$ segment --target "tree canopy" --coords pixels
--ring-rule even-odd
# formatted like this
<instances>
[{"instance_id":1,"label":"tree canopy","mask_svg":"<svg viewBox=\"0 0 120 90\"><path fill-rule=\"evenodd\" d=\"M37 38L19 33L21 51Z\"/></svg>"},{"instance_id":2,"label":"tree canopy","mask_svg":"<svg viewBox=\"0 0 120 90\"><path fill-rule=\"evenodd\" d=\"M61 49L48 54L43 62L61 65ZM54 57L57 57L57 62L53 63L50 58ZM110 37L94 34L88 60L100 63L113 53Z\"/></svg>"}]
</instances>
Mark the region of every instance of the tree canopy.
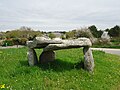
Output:
<instances>
[{"instance_id":1,"label":"tree canopy","mask_svg":"<svg viewBox=\"0 0 120 90\"><path fill-rule=\"evenodd\" d=\"M103 32L104 31L99 30L99 32L97 28L95 25L91 25L93 26L88 27L95 38L100 38Z\"/></svg>"},{"instance_id":2,"label":"tree canopy","mask_svg":"<svg viewBox=\"0 0 120 90\"><path fill-rule=\"evenodd\" d=\"M108 34L112 37L120 37L120 26L117 25L115 26L109 30L108 29Z\"/></svg>"}]
</instances>

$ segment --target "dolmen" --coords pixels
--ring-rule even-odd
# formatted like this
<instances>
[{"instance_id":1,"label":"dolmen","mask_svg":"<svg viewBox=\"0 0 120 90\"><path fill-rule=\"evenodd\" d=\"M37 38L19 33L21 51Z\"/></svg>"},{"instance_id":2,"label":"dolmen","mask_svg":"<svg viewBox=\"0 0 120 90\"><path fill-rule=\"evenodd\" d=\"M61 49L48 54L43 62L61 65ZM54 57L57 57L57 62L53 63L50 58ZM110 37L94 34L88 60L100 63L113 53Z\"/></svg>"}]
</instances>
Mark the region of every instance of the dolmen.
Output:
<instances>
[{"instance_id":1,"label":"dolmen","mask_svg":"<svg viewBox=\"0 0 120 90\"><path fill-rule=\"evenodd\" d=\"M57 50L66 49L75 48L79 48L83 47L84 61L84 68L88 71L93 71L94 67L94 61L91 49L90 46L91 48L92 44L90 40L91 39L85 38L81 38L69 40L64 40L57 38L53 39L42 37L37 37L32 41L27 41L28 53L27 52L28 58L28 62L30 66L33 66L38 64L38 63L47 63L55 60L55 52L53 51ZM35 49L40 49L43 48L43 50L39 58L39 62L38 61L37 55L36 54Z\"/></svg>"}]
</instances>

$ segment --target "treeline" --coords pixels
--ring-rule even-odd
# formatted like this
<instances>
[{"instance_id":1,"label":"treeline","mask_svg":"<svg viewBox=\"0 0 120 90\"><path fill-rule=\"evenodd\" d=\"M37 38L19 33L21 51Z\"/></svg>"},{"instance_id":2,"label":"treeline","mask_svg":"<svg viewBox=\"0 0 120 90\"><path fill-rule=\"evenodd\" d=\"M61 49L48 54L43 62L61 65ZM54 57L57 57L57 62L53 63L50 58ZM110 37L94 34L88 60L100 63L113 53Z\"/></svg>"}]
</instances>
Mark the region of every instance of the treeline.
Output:
<instances>
[{"instance_id":1,"label":"treeline","mask_svg":"<svg viewBox=\"0 0 120 90\"><path fill-rule=\"evenodd\" d=\"M120 26L117 25L112 28L108 29L108 28L104 30L98 30L96 26L94 25L91 26L87 28L83 28L70 31L65 34L67 34L67 38L76 37L76 38L79 37L88 37L88 38L93 36L95 38L101 38L101 34L102 35L104 31L108 32L108 35L112 38L116 37L120 38ZM76 35L77 33L77 37Z\"/></svg>"},{"instance_id":2,"label":"treeline","mask_svg":"<svg viewBox=\"0 0 120 90\"><path fill-rule=\"evenodd\" d=\"M83 28L72 30L68 32L58 32L60 31L54 32L47 32L35 31L32 29L28 27L24 27L24 26L18 29L4 32L0 32L0 45L1 45L5 46L7 42L7 45L14 45L18 44L25 45L26 43L26 41L31 40L32 40L37 36L43 36L51 38L54 38L59 37L63 39L73 39L81 37L86 37L92 39L90 40L94 42L95 40L95 38L100 39L99 42L101 39L100 40L102 33L103 35L103 31L107 31L109 36L111 37L111 39L110 37L111 41L115 41L115 40L119 41L120 39L120 26L117 25L112 28L103 30L98 30L96 26L94 25L93 25L87 28Z\"/></svg>"},{"instance_id":3,"label":"treeline","mask_svg":"<svg viewBox=\"0 0 120 90\"><path fill-rule=\"evenodd\" d=\"M3 32L0 33L0 37L1 41L0 40L0 45L5 46L17 45L17 44L21 45L25 45L26 43L26 41L31 40L32 40L37 36L42 36L43 32L38 31L34 31L34 30L28 27L24 27L24 26L16 30L14 30Z\"/></svg>"},{"instance_id":4,"label":"treeline","mask_svg":"<svg viewBox=\"0 0 120 90\"><path fill-rule=\"evenodd\" d=\"M107 31L110 36L113 37L120 37L120 26L117 25L112 28L104 30Z\"/></svg>"},{"instance_id":5,"label":"treeline","mask_svg":"<svg viewBox=\"0 0 120 90\"><path fill-rule=\"evenodd\" d=\"M96 27L94 25L92 26L91 26L87 28L82 28L74 30L67 32L66 31L66 36L67 40L69 38L75 38L84 37L91 38L95 37L96 38L100 38L103 32L104 31L99 30L99 32Z\"/></svg>"},{"instance_id":6,"label":"treeline","mask_svg":"<svg viewBox=\"0 0 120 90\"><path fill-rule=\"evenodd\" d=\"M115 47L120 48L120 26L117 25L109 29L102 30L98 30L96 26L94 25L91 26L87 28L83 28L74 30L67 32L66 33L66 37L67 39L71 38L75 38L84 37L90 38L91 42L92 40L93 46L98 47L109 47L107 46L111 47ZM105 33L103 32L108 32L106 33L107 35L106 36L102 35ZM105 37L100 37L103 36Z\"/></svg>"},{"instance_id":7,"label":"treeline","mask_svg":"<svg viewBox=\"0 0 120 90\"><path fill-rule=\"evenodd\" d=\"M34 31L34 30L28 27L21 27L20 29L14 30L3 32L1 33L4 35L1 35L0 39L8 38L6 39L15 38L24 38L31 39L35 37L36 36L41 36L42 34L42 32L38 31Z\"/></svg>"}]
</instances>

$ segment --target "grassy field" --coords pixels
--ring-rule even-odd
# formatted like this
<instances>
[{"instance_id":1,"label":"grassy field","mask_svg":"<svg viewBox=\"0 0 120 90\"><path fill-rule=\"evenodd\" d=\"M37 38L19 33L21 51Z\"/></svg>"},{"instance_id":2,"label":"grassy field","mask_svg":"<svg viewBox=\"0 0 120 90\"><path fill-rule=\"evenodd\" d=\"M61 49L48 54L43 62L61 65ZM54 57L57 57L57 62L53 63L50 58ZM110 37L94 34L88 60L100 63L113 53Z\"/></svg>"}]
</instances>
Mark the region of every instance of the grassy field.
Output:
<instances>
[{"instance_id":1,"label":"grassy field","mask_svg":"<svg viewBox=\"0 0 120 90\"><path fill-rule=\"evenodd\" d=\"M111 48L116 49L120 49L120 45L101 45L103 46L99 45L93 45L93 48Z\"/></svg>"},{"instance_id":2,"label":"grassy field","mask_svg":"<svg viewBox=\"0 0 120 90\"><path fill-rule=\"evenodd\" d=\"M82 49L73 49L56 51L56 60L52 63L51 63L44 65L40 65L32 67L28 66L27 58L26 54L27 50L27 48L20 48L18 49L8 49L0 50L0 85L6 84L5 85L5 90L115 90L120 89L120 56L113 55L104 53L105 52L99 51L93 51L93 53L95 61L95 69L93 73L89 73L83 69L78 65L81 60L83 60L83 56ZM40 54L42 50L36 50L38 55Z\"/></svg>"}]
</instances>

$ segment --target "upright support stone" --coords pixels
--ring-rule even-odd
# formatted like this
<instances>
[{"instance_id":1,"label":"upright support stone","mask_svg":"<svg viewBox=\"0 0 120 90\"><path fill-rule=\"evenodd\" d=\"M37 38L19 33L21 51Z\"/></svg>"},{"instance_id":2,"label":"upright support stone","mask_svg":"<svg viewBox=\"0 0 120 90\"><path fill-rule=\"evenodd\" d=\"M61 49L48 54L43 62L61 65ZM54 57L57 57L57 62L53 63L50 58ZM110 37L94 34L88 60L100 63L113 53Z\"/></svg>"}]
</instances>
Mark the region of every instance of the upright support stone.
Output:
<instances>
[{"instance_id":1,"label":"upright support stone","mask_svg":"<svg viewBox=\"0 0 120 90\"><path fill-rule=\"evenodd\" d=\"M91 71L89 72L93 71L94 67L94 61L91 49L89 49L91 48L87 46L83 48L84 58L84 68L89 71Z\"/></svg>"},{"instance_id":2,"label":"upright support stone","mask_svg":"<svg viewBox=\"0 0 120 90\"><path fill-rule=\"evenodd\" d=\"M27 55L28 53L28 62L30 66L33 66L39 63L38 62L37 56L35 50L31 48L29 48Z\"/></svg>"},{"instance_id":3,"label":"upright support stone","mask_svg":"<svg viewBox=\"0 0 120 90\"><path fill-rule=\"evenodd\" d=\"M55 60L55 52L53 51L44 51L46 52L43 51L39 58L39 62L42 63L47 63Z\"/></svg>"}]
</instances>

